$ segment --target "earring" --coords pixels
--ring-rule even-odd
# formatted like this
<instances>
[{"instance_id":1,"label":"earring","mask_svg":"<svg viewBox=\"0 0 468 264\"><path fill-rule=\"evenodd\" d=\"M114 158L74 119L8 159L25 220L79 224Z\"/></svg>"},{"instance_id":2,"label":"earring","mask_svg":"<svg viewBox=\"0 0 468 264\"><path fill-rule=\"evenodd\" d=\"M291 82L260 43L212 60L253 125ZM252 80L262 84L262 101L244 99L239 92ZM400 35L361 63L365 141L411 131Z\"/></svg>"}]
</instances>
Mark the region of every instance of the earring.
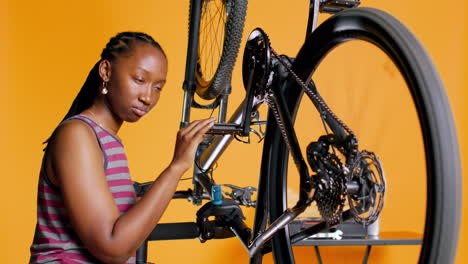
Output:
<instances>
[{"instance_id":1,"label":"earring","mask_svg":"<svg viewBox=\"0 0 468 264\"><path fill-rule=\"evenodd\" d=\"M107 82L103 81L102 86L103 86L102 93L104 95L106 95L108 93L107 86Z\"/></svg>"}]
</instances>

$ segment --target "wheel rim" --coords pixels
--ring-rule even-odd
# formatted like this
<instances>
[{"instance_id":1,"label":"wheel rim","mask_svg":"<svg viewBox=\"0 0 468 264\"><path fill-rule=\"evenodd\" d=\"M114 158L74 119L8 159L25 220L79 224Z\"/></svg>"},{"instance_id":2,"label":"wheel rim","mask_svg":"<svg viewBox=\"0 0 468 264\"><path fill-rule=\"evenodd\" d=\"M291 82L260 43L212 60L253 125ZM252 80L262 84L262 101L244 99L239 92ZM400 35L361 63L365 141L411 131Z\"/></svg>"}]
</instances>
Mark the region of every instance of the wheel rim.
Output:
<instances>
[{"instance_id":1,"label":"wheel rim","mask_svg":"<svg viewBox=\"0 0 468 264\"><path fill-rule=\"evenodd\" d=\"M225 36L225 27L228 16L228 12L229 8L226 4L230 2L222 0L209 0L203 2L200 26L200 39L198 51L199 60L198 63L200 77L198 81L201 86L207 87L214 77L221 59L222 55Z\"/></svg>"}]
</instances>

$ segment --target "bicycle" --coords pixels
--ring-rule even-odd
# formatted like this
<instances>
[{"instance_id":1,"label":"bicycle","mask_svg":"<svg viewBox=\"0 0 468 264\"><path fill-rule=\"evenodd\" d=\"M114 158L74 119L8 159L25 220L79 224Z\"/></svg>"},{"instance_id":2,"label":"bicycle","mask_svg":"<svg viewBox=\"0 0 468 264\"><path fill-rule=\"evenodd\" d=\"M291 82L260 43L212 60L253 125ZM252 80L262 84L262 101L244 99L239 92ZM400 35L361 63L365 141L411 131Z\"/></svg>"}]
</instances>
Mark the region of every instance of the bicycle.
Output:
<instances>
[{"instance_id":1,"label":"bicycle","mask_svg":"<svg viewBox=\"0 0 468 264\"><path fill-rule=\"evenodd\" d=\"M375 9L358 7L361 1L331 0L311 0L306 40L295 58L279 54L272 48L266 33L257 27L250 35L243 54L243 79L246 90L246 98L226 123L228 96L230 92L230 76L240 43L247 1L217 1L191 0L189 41L184 88L185 93L181 126L190 122L190 107L218 110L218 122L210 132L211 136L200 146L195 163L192 189L176 192L173 198L186 198L196 205L201 205L203 200L210 200L198 210L196 223L159 224L148 239L148 241L181 238L198 238L202 241L237 236L249 252L250 263L261 263L263 255L272 252L277 263L294 263L293 244L350 219L365 226L372 224L380 217L387 192L392 192L391 180L387 183L383 168L394 177L404 174L419 175L427 180L426 187L427 197L423 243L419 259L419 263L452 263L455 255L460 214L460 166L457 140L448 102L438 74L422 46L404 26L389 14ZM323 81L316 74L321 72L328 58L335 59L344 54L334 49L343 44L355 45L352 40L359 40L357 50L387 54L389 59L383 59L385 68L391 60L397 70L384 69L392 74L399 73L402 80L384 79L378 86L400 84L405 87L379 93L378 99L389 98L376 103L366 98L373 93L339 90L333 96L325 89L318 89ZM214 164L232 140L250 136L252 132L264 138L262 163L256 201L251 200L255 188L224 184L231 192L223 196L211 174ZM208 40L202 35L214 33L200 31L211 7L218 4L215 8L223 10L219 15L228 17L226 21L221 20L228 33L220 32L223 51L216 56L203 54L204 48L198 43ZM317 206L322 221L298 232L292 232L290 224L314 202ZM256 213L252 230L245 224L241 206L255 206ZM288 206L287 191L295 177L299 195L293 206ZM297 122L305 119L319 122L321 132L306 126L305 137L297 132L302 128ZM385 123L396 121L404 124L404 130L395 128L397 124L372 131L380 116L386 116ZM350 116L342 106L360 98L365 99L356 102L361 113L356 117ZM259 121L258 108L263 102L269 106L267 121ZM146 263L146 242L137 253L137 263ZM331 17L316 27L319 12L333 13ZM405 106L414 109L397 118L394 113ZM195 101L195 92L202 99L214 101L206 106ZM293 175L294 169L288 168L289 153L297 168L297 175ZM135 185L138 193L143 194L148 183ZM251 128L266 124L266 134ZM353 99L334 102L337 94ZM316 111L315 117L303 114L304 109ZM379 108L398 100L398 104L379 111ZM353 129L363 122L365 127L356 134ZM408 142L420 148L414 150L407 147ZM384 146L374 149L375 141ZM206 62L206 58L214 58L215 62ZM214 69L208 69L205 65L215 65ZM366 42L377 48L372 51ZM372 135L382 135L376 139Z\"/></svg>"}]
</instances>

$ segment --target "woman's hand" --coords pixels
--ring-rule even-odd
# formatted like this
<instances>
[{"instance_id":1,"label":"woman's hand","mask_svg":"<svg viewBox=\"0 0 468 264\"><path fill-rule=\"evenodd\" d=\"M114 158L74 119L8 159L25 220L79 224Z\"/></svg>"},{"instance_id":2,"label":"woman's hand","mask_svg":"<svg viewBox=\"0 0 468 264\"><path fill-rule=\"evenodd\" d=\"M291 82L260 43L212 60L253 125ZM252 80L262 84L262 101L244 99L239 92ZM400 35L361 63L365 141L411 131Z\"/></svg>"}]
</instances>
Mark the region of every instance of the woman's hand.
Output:
<instances>
[{"instance_id":1,"label":"woman's hand","mask_svg":"<svg viewBox=\"0 0 468 264\"><path fill-rule=\"evenodd\" d=\"M183 171L184 172L190 168L193 164L196 150L199 144L203 141L203 137L208 130L214 125L215 117L212 118L194 121L185 127L179 130L177 134L174 156L170 166L174 167Z\"/></svg>"}]
</instances>

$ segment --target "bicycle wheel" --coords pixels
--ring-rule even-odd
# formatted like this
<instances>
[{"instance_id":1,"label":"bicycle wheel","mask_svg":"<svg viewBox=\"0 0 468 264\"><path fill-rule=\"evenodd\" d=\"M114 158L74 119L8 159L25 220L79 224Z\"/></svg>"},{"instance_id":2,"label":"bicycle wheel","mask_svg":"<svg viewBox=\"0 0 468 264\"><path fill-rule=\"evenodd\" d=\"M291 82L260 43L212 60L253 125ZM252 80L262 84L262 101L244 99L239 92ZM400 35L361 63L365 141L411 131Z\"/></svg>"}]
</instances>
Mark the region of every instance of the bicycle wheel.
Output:
<instances>
[{"instance_id":1,"label":"bicycle wheel","mask_svg":"<svg viewBox=\"0 0 468 264\"><path fill-rule=\"evenodd\" d=\"M196 73L196 93L202 98L208 100L212 99L219 95L229 83L240 45L246 12L247 4L247 0L203 0L202 3L199 39L198 52L198 59Z\"/></svg>"},{"instance_id":2,"label":"bicycle wheel","mask_svg":"<svg viewBox=\"0 0 468 264\"><path fill-rule=\"evenodd\" d=\"M397 248L397 254L387 247L383 249L385 258L374 262L396 263L399 251L404 250L405 260L411 260L411 256L420 263L453 263L457 244L460 213L460 163L457 140L451 112L444 89L432 62L419 42L401 23L387 13L369 8L357 8L341 12L322 23L305 42L293 65L293 70L303 80L313 80L318 91L336 115L354 131L359 141L359 149L374 152L380 159L387 181L385 205L380 216L381 236L386 231L410 231L424 234L422 247ZM297 200L294 189L298 183L295 166L287 167L291 160L274 118L270 112L264 151L269 157L269 204L270 222L272 222ZM303 154L307 144L328 133L323 125L320 116L307 96L303 96L302 88L291 78L282 87L287 106L295 122L294 126ZM283 228L272 240L273 255L277 263L293 263L303 258L313 258L313 250L306 247L292 246L288 228ZM306 214L312 215L317 214L314 203ZM346 249L340 249L340 256L346 253Z\"/></svg>"}]
</instances>

